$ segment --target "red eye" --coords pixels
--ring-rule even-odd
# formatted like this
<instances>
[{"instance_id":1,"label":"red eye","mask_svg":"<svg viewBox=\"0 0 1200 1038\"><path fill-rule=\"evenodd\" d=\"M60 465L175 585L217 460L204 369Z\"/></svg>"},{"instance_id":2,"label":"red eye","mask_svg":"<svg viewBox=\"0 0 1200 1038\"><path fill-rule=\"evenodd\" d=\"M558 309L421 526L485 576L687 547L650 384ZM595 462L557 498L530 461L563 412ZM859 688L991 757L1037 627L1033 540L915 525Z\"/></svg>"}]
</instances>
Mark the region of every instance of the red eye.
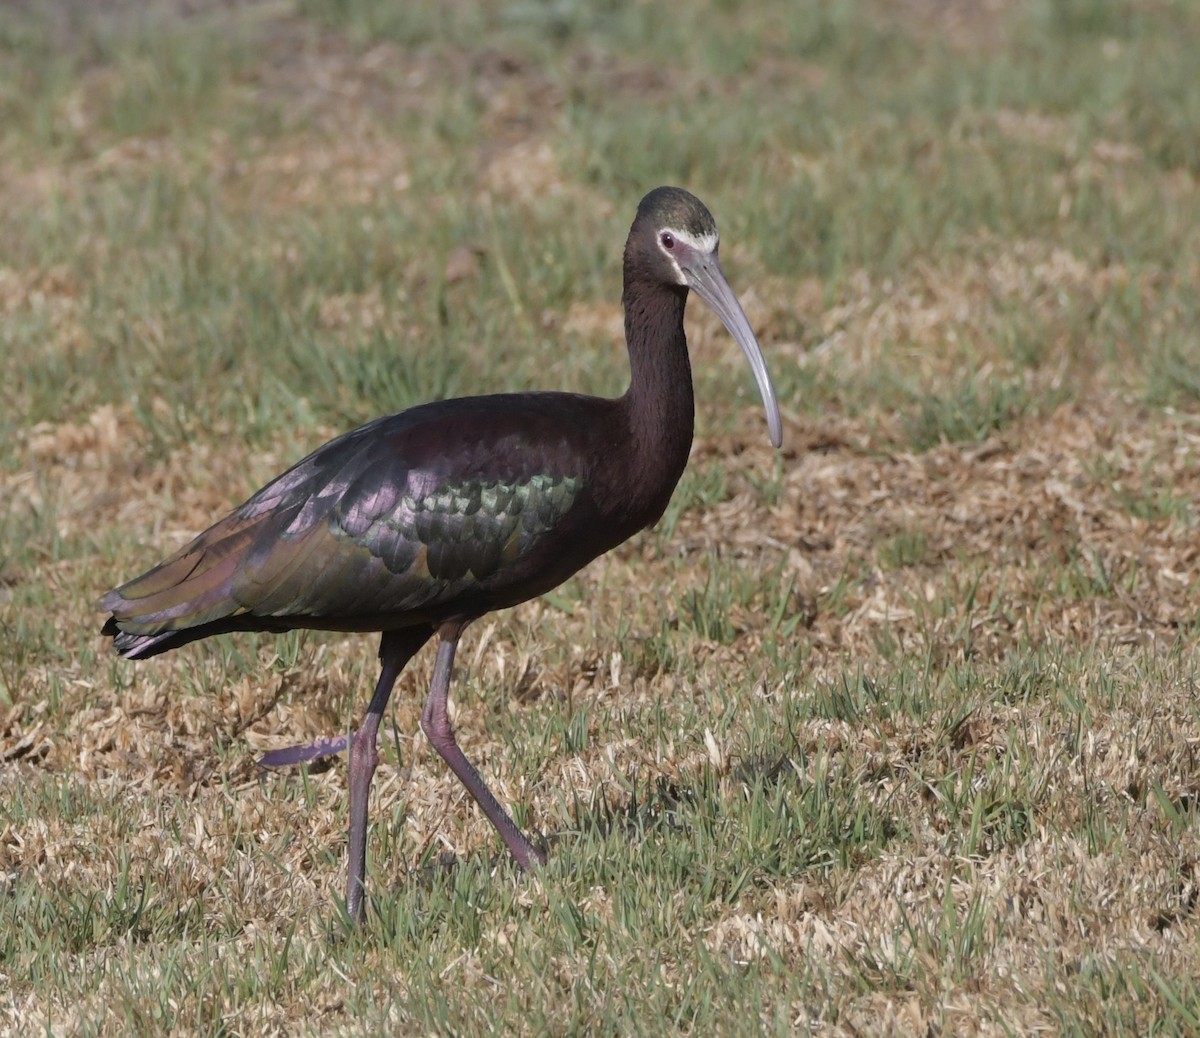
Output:
<instances>
[{"instance_id":1,"label":"red eye","mask_svg":"<svg viewBox=\"0 0 1200 1038\"><path fill-rule=\"evenodd\" d=\"M674 248L675 242L674 236L669 232L663 232L660 237L660 241L664 248L670 250Z\"/></svg>"}]
</instances>

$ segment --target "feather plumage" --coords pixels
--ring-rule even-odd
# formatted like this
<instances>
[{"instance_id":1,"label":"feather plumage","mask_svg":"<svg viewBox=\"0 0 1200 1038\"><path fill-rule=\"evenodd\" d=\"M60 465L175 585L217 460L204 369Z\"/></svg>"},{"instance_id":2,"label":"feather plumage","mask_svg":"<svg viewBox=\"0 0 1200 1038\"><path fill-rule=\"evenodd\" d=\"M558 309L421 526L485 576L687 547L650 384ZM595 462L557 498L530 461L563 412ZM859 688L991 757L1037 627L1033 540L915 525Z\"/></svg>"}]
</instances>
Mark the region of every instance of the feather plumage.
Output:
<instances>
[{"instance_id":1,"label":"feather plumage","mask_svg":"<svg viewBox=\"0 0 1200 1038\"><path fill-rule=\"evenodd\" d=\"M283 625L372 630L411 623L415 617L456 610L469 615L532 596L523 590L528 562L559 543L559 553L574 558L579 553L565 542L594 509L588 490L587 437L576 410L585 399L565 394L485 396L427 405L369 423L314 451L157 567L104 596L102 606L113 614L104 631L128 636L117 648L146 648L136 639L211 629L275 629ZM484 426L500 436L491 450L476 450Z\"/></svg>"}]
</instances>

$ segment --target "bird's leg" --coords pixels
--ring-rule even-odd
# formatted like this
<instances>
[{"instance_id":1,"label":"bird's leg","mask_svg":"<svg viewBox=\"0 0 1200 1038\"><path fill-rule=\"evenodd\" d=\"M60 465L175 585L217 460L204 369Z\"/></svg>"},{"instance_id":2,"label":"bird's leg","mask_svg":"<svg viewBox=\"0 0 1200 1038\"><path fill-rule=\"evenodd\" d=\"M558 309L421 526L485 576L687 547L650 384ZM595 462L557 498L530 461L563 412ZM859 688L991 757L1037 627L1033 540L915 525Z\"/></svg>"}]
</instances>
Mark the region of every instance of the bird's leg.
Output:
<instances>
[{"instance_id":1,"label":"bird's leg","mask_svg":"<svg viewBox=\"0 0 1200 1038\"><path fill-rule=\"evenodd\" d=\"M349 782L350 786L350 821L346 904L348 914L353 921L361 922L364 915L364 890L369 792L374 772L378 764L377 735L382 716L400 672L432 632L427 627L402 629L383 633L380 646L381 672L363 721L350 740Z\"/></svg>"},{"instance_id":2,"label":"bird's leg","mask_svg":"<svg viewBox=\"0 0 1200 1038\"><path fill-rule=\"evenodd\" d=\"M431 743L489 818L522 868L545 863L546 855L529 841L491 793L482 778L457 745L447 713L448 694L454 658L458 641L465 623L445 623L439 630L439 647L432 682L420 725Z\"/></svg>"}]
</instances>

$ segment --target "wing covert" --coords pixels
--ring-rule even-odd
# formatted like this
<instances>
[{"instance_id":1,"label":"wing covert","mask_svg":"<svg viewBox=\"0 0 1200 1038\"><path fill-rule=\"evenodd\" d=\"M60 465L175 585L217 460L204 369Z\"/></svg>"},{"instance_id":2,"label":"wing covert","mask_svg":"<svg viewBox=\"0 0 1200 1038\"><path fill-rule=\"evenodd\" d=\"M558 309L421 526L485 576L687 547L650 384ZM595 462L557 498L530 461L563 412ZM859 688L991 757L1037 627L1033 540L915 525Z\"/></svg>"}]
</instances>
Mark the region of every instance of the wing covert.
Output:
<instances>
[{"instance_id":1,"label":"wing covert","mask_svg":"<svg viewBox=\"0 0 1200 1038\"><path fill-rule=\"evenodd\" d=\"M279 522L265 526L243 569L234 579L232 592L242 609L258 616L367 616L433 608L475 588L500 585L527 554L569 514L583 487L583 478L574 474L526 471L514 464L506 474L461 473L446 465L423 467L397 465L396 455L372 442L331 471L319 465L284 496L274 487L263 488L274 498ZM242 509L256 513L260 504L253 498ZM295 503L280 510L282 499Z\"/></svg>"}]
</instances>

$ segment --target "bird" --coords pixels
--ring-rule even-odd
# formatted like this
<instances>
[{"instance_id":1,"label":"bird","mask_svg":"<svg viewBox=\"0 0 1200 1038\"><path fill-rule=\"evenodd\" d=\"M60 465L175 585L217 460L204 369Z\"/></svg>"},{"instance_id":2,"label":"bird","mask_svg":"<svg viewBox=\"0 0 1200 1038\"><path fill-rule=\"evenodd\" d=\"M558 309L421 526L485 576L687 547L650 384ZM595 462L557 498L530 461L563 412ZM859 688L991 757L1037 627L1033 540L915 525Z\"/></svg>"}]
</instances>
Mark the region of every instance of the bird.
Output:
<instances>
[{"instance_id":1,"label":"bird","mask_svg":"<svg viewBox=\"0 0 1200 1038\"><path fill-rule=\"evenodd\" d=\"M350 810L345 910L355 925L364 922L369 790L378 761L378 730L398 675L419 649L436 636L436 664L419 725L430 742L488 817L522 870L546 863L546 855L516 825L456 743L447 708L455 652L465 627L485 615L551 591L591 561L659 521L686 466L694 432L694 394L683 316L692 290L716 313L746 356L761 395L772 445L782 447L782 425L776 393L755 334L721 267L717 224L705 204L681 187L656 187L638 205L623 253L623 311L631 383L617 399L548 391L480 395L425 403L369 422L320 446L164 561L101 597L101 609L109 614L102 629L122 657L141 660L217 634L308 629L379 634L379 678L359 727L347 735L266 754L259 763L276 768L348 749Z\"/></svg>"}]
</instances>

